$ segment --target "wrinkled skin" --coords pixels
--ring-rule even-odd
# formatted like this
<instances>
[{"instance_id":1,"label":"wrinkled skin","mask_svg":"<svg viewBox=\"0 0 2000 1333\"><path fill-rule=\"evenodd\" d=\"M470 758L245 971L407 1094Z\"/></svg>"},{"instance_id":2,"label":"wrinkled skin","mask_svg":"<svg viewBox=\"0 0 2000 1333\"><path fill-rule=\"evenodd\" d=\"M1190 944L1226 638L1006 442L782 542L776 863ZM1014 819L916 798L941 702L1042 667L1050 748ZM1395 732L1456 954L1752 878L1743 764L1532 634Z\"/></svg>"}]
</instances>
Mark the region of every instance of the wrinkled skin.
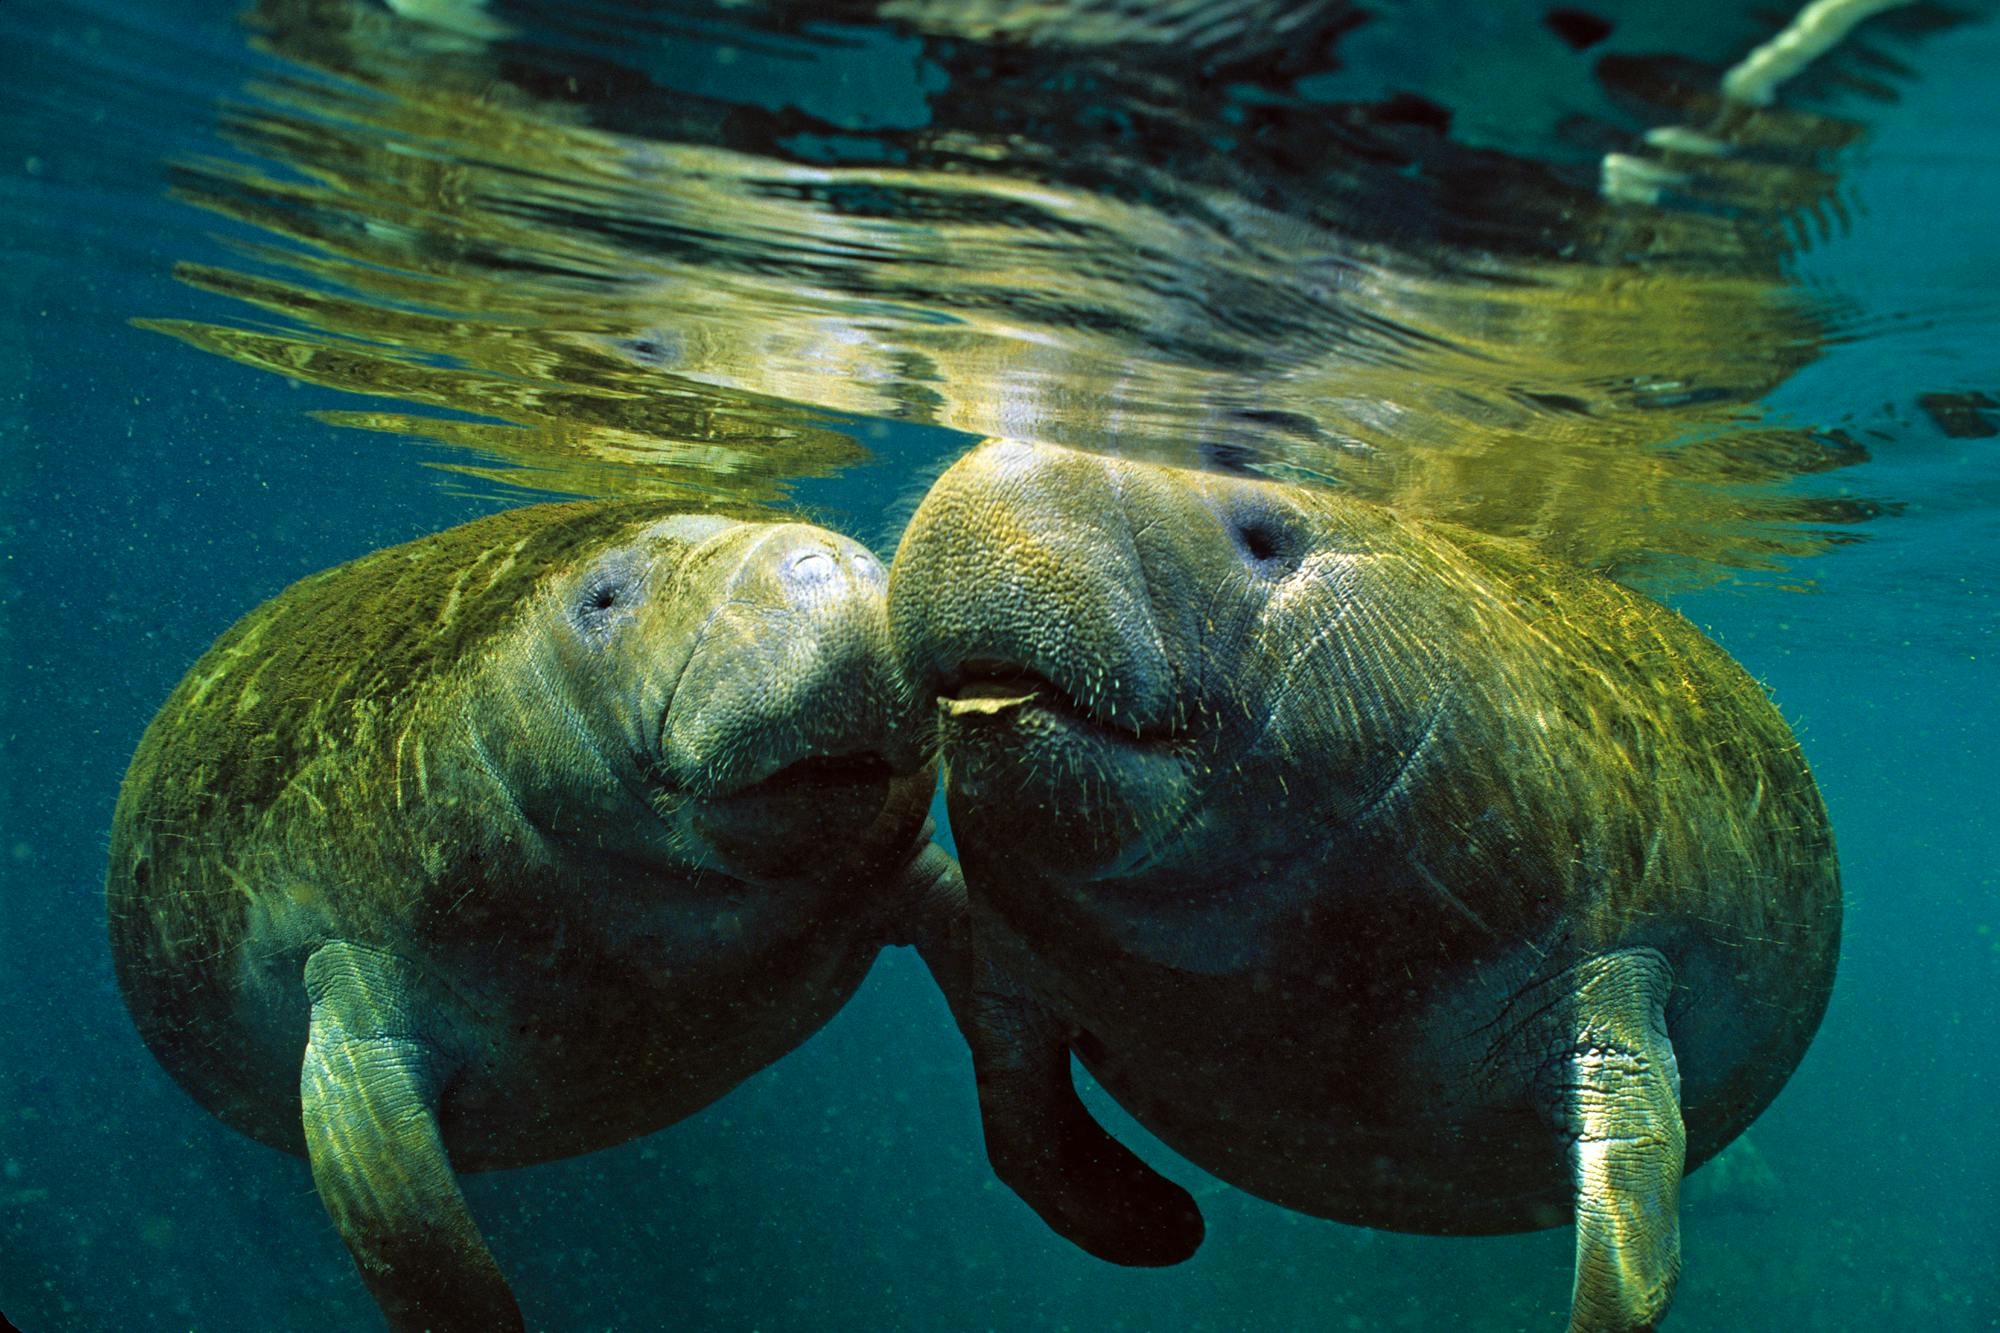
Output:
<instances>
[{"instance_id":1,"label":"wrinkled skin","mask_svg":"<svg viewBox=\"0 0 2000 1333\"><path fill-rule=\"evenodd\" d=\"M840 1008L886 943L917 943L942 979L964 976L962 896L950 858L925 842L931 724L895 673L887 648L883 566L856 543L815 527L678 515L658 504L574 504L517 509L362 559L294 585L228 631L180 684L138 747L116 813L108 888L111 937L121 986L143 1036L174 1077L222 1120L270 1145L309 1155L320 1193L391 1324L400 1329L518 1329L521 1315L466 1209L453 1173L543 1161L622 1142L693 1113L806 1039Z\"/></svg>"},{"instance_id":2,"label":"wrinkled skin","mask_svg":"<svg viewBox=\"0 0 2000 1333\"><path fill-rule=\"evenodd\" d=\"M891 573L890 625L907 673L939 705L948 802L972 902L981 1005L1007 1018L989 1045L1068 1043L1107 1090L1166 1143L1223 1179L1289 1207L1354 1224L1464 1234L1578 1223L1574 1329L1644 1329L1664 1315L1678 1270L1677 1182L1755 1118L1796 1066L1824 1010L1834 971L1841 906L1825 811L1795 741L1757 684L1680 617L1613 583L1547 563L1520 545L1411 521L1339 494L1010 443L987 443L943 475L910 523Z\"/></svg>"}]
</instances>

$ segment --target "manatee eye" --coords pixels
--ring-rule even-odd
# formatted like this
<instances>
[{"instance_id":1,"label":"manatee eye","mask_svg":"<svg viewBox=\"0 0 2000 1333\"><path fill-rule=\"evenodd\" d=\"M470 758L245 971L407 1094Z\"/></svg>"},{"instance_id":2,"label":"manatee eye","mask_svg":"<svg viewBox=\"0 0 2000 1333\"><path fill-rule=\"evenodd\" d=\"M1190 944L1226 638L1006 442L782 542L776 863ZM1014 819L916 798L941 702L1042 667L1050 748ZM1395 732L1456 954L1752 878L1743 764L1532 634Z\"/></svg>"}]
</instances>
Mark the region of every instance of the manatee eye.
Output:
<instances>
[{"instance_id":1,"label":"manatee eye","mask_svg":"<svg viewBox=\"0 0 2000 1333\"><path fill-rule=\"evenodd\" d=\"M627 614L640 598L641 588L638 568L621 562L600 567L583 581L569 608L570 619L580 633L591 642L601 644L607 640L616 623Z\"/></svg>"},{"instance_id":2,"label":"manatee eye","mask_svg":"<svg viewBox=\"0 0 2000 1333\"><path fill-rule=\"evenodd\" d=\"M1230 532L1245 561L1259 577L1274 579L1284 578L1297 568L1301 560L1303 541L1282 515L1248 508L1233 515L1229 523Z\"/></svg>"},{"instance_id":3,"label":"manatee eye","mask_svg":"<svg viewBox=\"0 0 2000 1333\"><path fill-rule=\"evenodd\" d=\"M1262 562L1276 558L1280 549L1278 536L1259 524L1239 529L1239 541L1251 559Z\"/></svg>"}]
</instances>

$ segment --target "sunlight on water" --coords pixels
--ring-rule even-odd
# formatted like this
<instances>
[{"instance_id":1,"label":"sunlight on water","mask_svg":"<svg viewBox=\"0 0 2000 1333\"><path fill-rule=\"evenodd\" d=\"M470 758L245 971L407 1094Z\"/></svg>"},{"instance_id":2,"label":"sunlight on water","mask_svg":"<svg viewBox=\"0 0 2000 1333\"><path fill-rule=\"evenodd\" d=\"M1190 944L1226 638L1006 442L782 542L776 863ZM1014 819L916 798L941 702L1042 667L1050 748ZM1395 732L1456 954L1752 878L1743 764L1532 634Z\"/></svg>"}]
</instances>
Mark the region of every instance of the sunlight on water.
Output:
<instances>
[{"instance_id":1,"label":"sunlight on water","mask_svg":"<svg viewBox=\"0 0 2000 1333\"><path fill-rule=\"evenodd\" d=\"M1623 143L1621 199L1603 197L1598 172L1457 145L1446 107L1412 94L1380 105L1310 101L1287 81L1199 80L1098 54L1132 14L1036 12L1036 58L957 40L993 25L962 10L928 28L922 6L905 13L928 52L863 29L782 30L782 6L749 10L741 25L661 23L613 45L586 10L502 40L397 18L367 5L271 3L253 15L253 31L296 72L251 84L223 115L238 157L181 161L176 193L268 238L232 244L240 266L184 262L182 280L248 307L237 326L148 314L147 326L298 380L404 400L417 410L332 412L328 420L460 445L473 476L570 494L714 494L776 503L795 481L854 465L866 449L821 409L1336 484L1414 512L1535 539L1577 562L1640 580L1705 580L1720 566L1774 570L1882 514L1894 497L1801 491L1795 482L1867 459L1857 439L1767 412L1760 399L1818 356L1840 309L1786 281L1786 256L1840 221L1837 157L1859 129L1838 116L1725 102L1710 69L1621 56L1571 72L1620 104L1623 123L1564 123L1565 139ZM739 54L901 86L916 125L724 100L708 88Z\"/></svg>"}]
</instances>

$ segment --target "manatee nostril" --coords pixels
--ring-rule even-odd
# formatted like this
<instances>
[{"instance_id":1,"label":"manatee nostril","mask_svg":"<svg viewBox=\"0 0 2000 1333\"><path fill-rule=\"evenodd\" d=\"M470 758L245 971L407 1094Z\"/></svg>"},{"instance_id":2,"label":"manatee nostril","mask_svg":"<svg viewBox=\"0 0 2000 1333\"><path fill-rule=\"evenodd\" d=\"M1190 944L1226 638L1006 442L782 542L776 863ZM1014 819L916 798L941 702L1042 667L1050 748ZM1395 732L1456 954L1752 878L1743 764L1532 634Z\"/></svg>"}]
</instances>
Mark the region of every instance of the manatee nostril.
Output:
<instances>
[{"instance_id":1,"label":"manatee nostril","mask_svg":"<svg viewBox=\"0 0 2000 1333\"><path fill-rule=\"evenodd\" d=\"M801 580L816 581L832 577L836 572L836 565L832 557L820 551L808 551L794 555L784 566L788 575Z\"/></svg>"},{"instance_id":2,"label":"manatee nostril","mask_svg":"<svg viewBox=\"0 0 2000 1333\"><path fill-rule=\"evenodd\" d=\"M865 551L857 551L849 559L849 566L854 576L867 586L879 589L886 589L887 581L887 572L882 563L871 554Z\"/></svg>"}]
</instances>

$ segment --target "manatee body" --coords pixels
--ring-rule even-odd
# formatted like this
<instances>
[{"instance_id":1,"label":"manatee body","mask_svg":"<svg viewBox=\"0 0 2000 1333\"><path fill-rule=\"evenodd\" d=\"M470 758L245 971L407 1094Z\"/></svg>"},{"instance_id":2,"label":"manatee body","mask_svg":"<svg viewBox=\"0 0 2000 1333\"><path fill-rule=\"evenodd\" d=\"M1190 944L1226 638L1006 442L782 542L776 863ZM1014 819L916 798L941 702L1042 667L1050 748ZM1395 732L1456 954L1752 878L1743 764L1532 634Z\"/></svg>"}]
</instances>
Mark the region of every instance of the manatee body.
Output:
<instances>
[{"instance_id":1,"label":"manatee body","mask_svg":"<svg viewBox=\"0 0 2000 1333\"><path fill-rule=\"evenodd\" d=\"M1799 1061L1828 1003L1842 908L1828 819L1796 742L1756 681L1679 616L1609 581L1549 563L1522 545L1413 521L1340 494L1008 443L987 443L942 476L911 521L891 571L891 633L918 692L939 699L947 798L972 904L987 1065L1051 1067L1048 1049L1068 1042L1104 1087L1162 1140L1219 1177L1288 1207L1354 1224L1426 1233L1491 1233L1577 1222L1574 1329L1647 1328L1665 1312L1678 1270L1677 1184L1766 1107ZM1003 1177L1026 1157L988 1127Z\"/></svg>"},{"instance_id":2,"label":"manatee body","mask_svg":"<svg viewBox=\"0 0 2000 1333\"><path fill-rule=\"evenodd\" d=\"M800 1043L839 1009L886 942L949 945L956 868L923 835L934 782L926 715L914 708L888 653L881 564L856 543L815 527L678 514L657 503L579 503L507 511L307 578L247 615L194 666L143 736L116 811L108 885L110 938L125 999L147 1043L179 1083L222 1120L269 1145L308 1154L322 1197L392 1325L414 1329L519 1328L519 1312L466 1210L452 1172L522 1165L616 1144L688 1116Z\"/></svg>"}]
</instances>

